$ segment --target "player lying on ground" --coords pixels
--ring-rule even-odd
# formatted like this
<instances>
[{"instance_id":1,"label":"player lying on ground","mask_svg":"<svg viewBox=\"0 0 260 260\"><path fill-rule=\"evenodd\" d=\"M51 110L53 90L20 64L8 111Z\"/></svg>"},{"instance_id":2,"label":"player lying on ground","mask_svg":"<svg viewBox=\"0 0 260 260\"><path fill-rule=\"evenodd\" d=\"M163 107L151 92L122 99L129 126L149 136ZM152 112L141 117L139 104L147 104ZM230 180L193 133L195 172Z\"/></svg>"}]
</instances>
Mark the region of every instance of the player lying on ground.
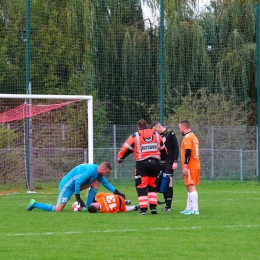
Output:
<instances>
[{"instance_id":1,"label":"player lying on ground","mask_svg":"<svg viewBox=\"0 0 260 260\"><path fill-rule=\"evenodd\" d=\"M46 211L54 212L54 211L58 212L62 211L73 194L74 192L77 200L81 207L88 207L93 201L97 192L100 183L107 189L115 194L119 195L125 198L125 195L121 193L113 186L109 183L105 177L111 169L111 165L107 162L104 162L99 165L93 164L83 164L79 165L71 170L68 174L64 176L60 182L59 189L59 193L56 206L50 204L37 202L33 198L30 202L27 208L27 211L30 211L36 208ZM90 188L87 200L85 204L80 197L80 191L87 188Z\"/></svg>"},{"instance_id":2,"label":"player lying on ground","mask_svg":"<svg viewBox=\"0 0 260 260\"><path fill-rule=\"evenodd\" d=\"M131 211L135 210L135 211L139 209L139 205L127 206L126 205L126 200L124 199L120 196L113 194L100 192L102 193L98 193L95 197L95 201L88 206L88 212L91 213L95 213L99 212L104 213L114 213Z\"/></svg>"}]
</instances>

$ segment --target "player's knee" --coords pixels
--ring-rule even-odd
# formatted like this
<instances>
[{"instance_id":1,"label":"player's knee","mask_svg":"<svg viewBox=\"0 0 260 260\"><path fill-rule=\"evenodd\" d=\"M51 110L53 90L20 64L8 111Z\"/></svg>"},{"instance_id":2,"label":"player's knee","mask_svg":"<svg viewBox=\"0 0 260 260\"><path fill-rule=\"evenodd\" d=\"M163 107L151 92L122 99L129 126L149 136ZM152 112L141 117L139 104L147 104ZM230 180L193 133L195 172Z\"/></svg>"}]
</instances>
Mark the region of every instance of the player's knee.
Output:
<instances>
[{"instance_id":1,"label":"player's knee","mask_svg":"<svg viewBox=\"0 0 260 260\"><path fill-rule=\"evenodd\" d=\"M95 188L97 191L100 183L98 180L94 180L96 181L93 181L91 187Z\"/></svg>"},{"instance_id":2,"label":"player's knee","mask_svg":"<svg viewBox=\"0 0 260 260\"><path fill-rule=\"evenodd\" d=\"M61 212L64 208L66 204L57 204L55 207L55 212Z\"/></svg>"},{"instance_id":3,"label":"player's knee","mask_svg":"<svg viewBox=\"0 0 260 260\"><path fill-rule=\"evenodd\" d=\"M188 185L187 188L188 192L191 192L196 191L196 186L194 185Z\"/></svg>"}]
</instances>

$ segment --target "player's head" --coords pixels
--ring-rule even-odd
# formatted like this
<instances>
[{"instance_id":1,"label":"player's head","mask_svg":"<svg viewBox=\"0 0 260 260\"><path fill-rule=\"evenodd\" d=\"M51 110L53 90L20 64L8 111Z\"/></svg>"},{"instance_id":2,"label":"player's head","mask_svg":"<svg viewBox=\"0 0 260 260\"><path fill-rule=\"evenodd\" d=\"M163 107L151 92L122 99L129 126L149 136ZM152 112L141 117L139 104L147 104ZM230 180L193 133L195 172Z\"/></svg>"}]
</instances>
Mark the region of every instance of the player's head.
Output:
<instances>
[{"instance_id":1,"label":"player's head","mask_svg":"<svg viewBox=\"0 0 260 260\"><path fill-rule=\"evenodd\" d=\"M164 132L165 130L165 128L161 126L163 125L159 124L161 123L157 121L153 121L150 126L150 128L154 131L155 131L160 134Z\"/></svg>"},{"instance_id":2,"label":"player's head","mask_svg":"<svg viewBox=\"0 0 260 260\"><path fill-rule=\"evenodd\" d=\"M91 213L97 213L100 209L100 204L96 202L91 203L88 207L88 212Z\"/></svg>"},{"instance_id":3,"label":"player's head","mask_svg":"<svg viewBox=\"0 0 260 260\"><path fill-rule=\"evenodd\" d=\"M190 124L188 120L183 120L179 123L179 127L181 134L182 132L183 137L187 132L191 131L191 129Z\"/></svg>"},{"instance_id":4,"label":"player's head","mask_svg":"<svg viewBox=\"0 0 260 260\"><path fill-rule=\"evenodd\" d=\"M98 167L98 174L102 175L105 176L103 175L108 175L109 171L111 170L111 166L110 163L106 162L101 163Z\"/></svg>"},{"instance_id":5,"label":"player's head","mask_svg":"<svg viewBox=\"0 0 260 260\"><path fill-rule=\"evenodd\" d=\"M142 119L137 122L137 126L138 130L143 130L148 128L148 124L147 124L146 120Z\"/></svg>"}]
</instances>

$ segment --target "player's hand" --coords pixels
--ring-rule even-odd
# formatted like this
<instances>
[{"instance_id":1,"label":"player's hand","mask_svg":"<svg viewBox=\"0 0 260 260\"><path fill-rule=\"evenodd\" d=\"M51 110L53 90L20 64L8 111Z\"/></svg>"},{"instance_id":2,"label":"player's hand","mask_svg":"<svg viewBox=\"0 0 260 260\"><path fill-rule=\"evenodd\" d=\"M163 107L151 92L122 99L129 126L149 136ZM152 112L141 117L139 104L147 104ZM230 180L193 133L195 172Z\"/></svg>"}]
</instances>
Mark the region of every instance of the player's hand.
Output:
<instances>
[{"instance_id":1,"label":"player's hand","mask_svg":"<svg viewBox=\"0 0 260 260\"><path fill-rule=\"evenodd\" d=\"M114 192L114 194L118 195L124 198L125 200L125 194L124 194L120 192L116 189Z\"/></svg>"},{"instance_id":2,"label":"player's hand","mask_svg":"<svg viewBox=\"0 0 260 260\"><path fill-rule=\"evenodd\" d=\"M176 162L175 161L172 165L172 169L175 170L177 170L178 166L178 163Z\"/></svg>"},{"instance_id":3,"label":"player's hand","mask_svg":"<svg viewBox=\"0 0 260 260\"><path fill-rule=\"evenodd\" d=\"M122 159L118 158L117 161L120 165L121 164L125 161Z\"/></svg>"},{"instance_id":4,"label":"player's hand","mask_svg":"<svg viewBox=\"0 0 260 260\"><path fill-rule=\"evenodd\" d=\"M82 199L78 199L77 202L79 203L81 207L85 207L85 204L83 200Z\"/></svg>"},{"instance_id":5,"label":"player's hand","mask_svg":"<svg viewBox=\"0 0 260 260\"><path fill-rule=\"evenodd\" d=\"M84 201L80 198L80 194L75 194L76 200L80 205L81 207L85 207L85 205Z\"/></svg>"},{"instance_id":6,"label":"player's hand","mask_svg":"<svg viewBox=\"0 0 260 260\"><path fill-rule=\"evenodd\" d=\"M118 196L124 197L122 198L125 199L126 198L125 194L121 193L122 194Z\"/></svg>"},{"instance_id":7,"label":"player's hand","mask_svg":"<svg viewBox=\"0 0 260 260\"><path fill-rule=\"evenodd\" d=\"M183 176L188 176L188 169L187 168L183 168L182 171Z\"/></svg>"}]
</instances>

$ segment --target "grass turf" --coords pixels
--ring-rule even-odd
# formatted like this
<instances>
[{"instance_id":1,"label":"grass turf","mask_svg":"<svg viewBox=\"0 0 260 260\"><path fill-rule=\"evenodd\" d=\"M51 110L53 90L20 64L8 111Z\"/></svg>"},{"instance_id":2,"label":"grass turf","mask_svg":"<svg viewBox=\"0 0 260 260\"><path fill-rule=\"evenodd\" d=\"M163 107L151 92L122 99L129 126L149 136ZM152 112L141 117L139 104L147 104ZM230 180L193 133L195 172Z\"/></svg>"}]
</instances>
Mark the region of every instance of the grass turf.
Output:
<instances>
[{"instance_id":1,"label":"grass turf","mask_svg":"<svg viewBox=\"0 0 260 260\"><path fill-rule=\"evenodd\" d=\"M200 215L185 216L178 213L186 207L187 192L181 180L174 183L174 200L172 206L173 212L160 212L164 205L158 205L158 215L153 215L149 212L144 216L138 216L136 211L116 214L93 214L77 212L72 212L71 207L74 201L73 197L69 202L62 213L53 213L36 210L27 213L26 207L32 197L38 201L55 204L57 196L57 189L44 189L35 194L27 194L21 191L15 194L0 196L1 217L0 244L0 259L49 259L116 259L215 259L259 259L260 210L259 206L260 194L260 186L258 182L210 181L202 181L198 187ZM117 188L126 194L128 199L132 200L132 204L137 204L137 197L133 182L127 183L115 183ZM159 194L159 200L162 200L162 194ZM102 186L99 191L104 191Z\"/></svg>"}]
</instances>

